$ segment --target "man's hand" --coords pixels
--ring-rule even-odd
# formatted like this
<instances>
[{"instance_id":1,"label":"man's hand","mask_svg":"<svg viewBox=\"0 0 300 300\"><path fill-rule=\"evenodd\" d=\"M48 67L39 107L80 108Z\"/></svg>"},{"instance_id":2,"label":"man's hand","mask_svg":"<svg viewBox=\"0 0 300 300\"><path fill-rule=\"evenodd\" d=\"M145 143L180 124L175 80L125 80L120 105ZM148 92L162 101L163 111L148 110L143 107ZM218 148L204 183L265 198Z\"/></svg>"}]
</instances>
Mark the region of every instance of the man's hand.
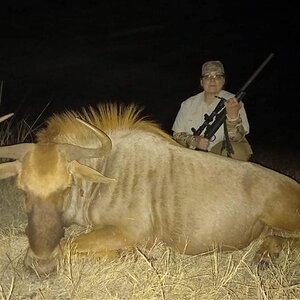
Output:
<instances>
[{"instance_id":1,"label":"man's hand","mask_svg":"<svg viewBox=\"0 0 300 300\"><path fill-rule=\"evenodd\" d=\"M241 104L237 101L238 100L234 97L229 99L225 101L224 100L224 104L226 109L227 116L229 119L230 120L234 120L238 119L239 115L239 111L241 107Z\"/></svg>"},{"instance_id":2,"label":"man's hand","mask_svg":"<svg viewBox=\"0 0 300 300\"><path fill-rule=\"evenodd\" d=\"M208 139L203 136L194 136L193 139L194 139L193 144L193 146L199 149L203 150L207 150L210 144L210 143L209 139Z\"/></svg>"}]
</instances>

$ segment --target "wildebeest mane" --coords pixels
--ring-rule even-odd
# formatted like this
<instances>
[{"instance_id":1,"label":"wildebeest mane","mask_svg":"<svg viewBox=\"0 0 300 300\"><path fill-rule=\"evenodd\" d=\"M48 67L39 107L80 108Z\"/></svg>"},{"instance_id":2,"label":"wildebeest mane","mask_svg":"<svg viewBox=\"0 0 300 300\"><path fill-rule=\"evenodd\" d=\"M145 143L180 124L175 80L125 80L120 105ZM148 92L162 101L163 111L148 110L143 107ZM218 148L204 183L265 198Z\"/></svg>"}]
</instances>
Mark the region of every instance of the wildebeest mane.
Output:
<instances>
[{"instance_id":1,"label":"wildebeest mane","mask_svg":"<svg viewBox=\"0 0 300 300\"><path fill-rule=\"evenodd\" d=\"M162 130L159 124L146 116L142 116L143 107L140 107L134 104L125 105L114 103L107 103L103 104L99 104L95 107L90 106L82 108L80 111L68 110L60 114L55 114L46 121L46 127L37 133L37 138L39 142L74 142L79 141L81 142L93 139L93 133L88 129L77 121L76 117L80 118L96 126L109 135L117 131L132 130L140 130L157 134L165 138L171 142L176 143L169 134Z\"/></svg>"}]
</instances>

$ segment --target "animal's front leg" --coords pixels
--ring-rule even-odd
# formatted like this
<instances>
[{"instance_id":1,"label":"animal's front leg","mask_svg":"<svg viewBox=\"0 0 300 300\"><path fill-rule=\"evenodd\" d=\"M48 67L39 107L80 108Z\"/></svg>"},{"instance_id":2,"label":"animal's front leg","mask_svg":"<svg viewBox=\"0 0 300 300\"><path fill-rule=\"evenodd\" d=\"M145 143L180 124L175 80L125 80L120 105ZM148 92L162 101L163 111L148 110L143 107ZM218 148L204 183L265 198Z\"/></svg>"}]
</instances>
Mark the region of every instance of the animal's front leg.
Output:
<instances>
[{"instance_id":1,"label":"animal's front leg","mask_svg":"<svg viewBox=\"0 0 300 300\"><path fill-rule=\"evenodd\" d=\"M261 268L264 268L268 266L272 260L276 259L279 255L282 250L287 247L290 247L291 250L296 248L300 246L300 240L297 238L289 238L277 236L267 236L264 240L262 244L261 244L254 257L253 262L254 264L258 264Z\"/></svg>"},{"instance_id":2,"label":"animal's front leg","mask_svg":"<svg viewBox=\"0 0 300 300\"><path fill-rule=\"evenodd\" d=\"M70 243L71 249L74 249L76 253L85 254L90 253L97 257L106 257L115 258L120 256L120 251L125 248L132 246L134 246L133 242L127 239L123 232L113 226L107 226L102 228L98 228L88 233L80 235L71 240Z\"/></svg>"}]
</instances>

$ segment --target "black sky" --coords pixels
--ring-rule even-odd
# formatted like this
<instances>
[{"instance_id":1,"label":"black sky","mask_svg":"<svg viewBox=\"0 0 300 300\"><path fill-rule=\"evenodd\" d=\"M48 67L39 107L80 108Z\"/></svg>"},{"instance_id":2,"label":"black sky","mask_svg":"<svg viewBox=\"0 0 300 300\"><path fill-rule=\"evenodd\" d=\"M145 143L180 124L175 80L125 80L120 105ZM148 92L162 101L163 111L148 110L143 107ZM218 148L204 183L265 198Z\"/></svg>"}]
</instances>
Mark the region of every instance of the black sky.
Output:
<instances>
[{"instance_id":1,"label":"black sky","mask_svg":"<svg viewBox=\"0 0 300 300\"><path fill-rule=\"evenodd\" d=\"M267 56L272 52L275 56L248 89L244 100L251 126L251 140L277 139L274 135L283 137L291 143L298 143L295 138L299 135L298 114L296 109L298 88L296 79L299 74L297 42L298 32L297 1L217 1L132 1L77 1L23 2L11 1L1 8L0 17L1 42L0 57L0 80L4 81L0 110L1 115L14 110L19 116L28 115L34 120L48 103L50 103L44 116L67 109L76 109L87 105L110 101L126 103L134 102L145 106L145 112L161 123L166 130L170 130L181 102L198 91L198 84L201 65L204 61L211 59L219 59L223 61L227 75L227 89L232 92L237 92Z\"/></svg>"}]
</instances>

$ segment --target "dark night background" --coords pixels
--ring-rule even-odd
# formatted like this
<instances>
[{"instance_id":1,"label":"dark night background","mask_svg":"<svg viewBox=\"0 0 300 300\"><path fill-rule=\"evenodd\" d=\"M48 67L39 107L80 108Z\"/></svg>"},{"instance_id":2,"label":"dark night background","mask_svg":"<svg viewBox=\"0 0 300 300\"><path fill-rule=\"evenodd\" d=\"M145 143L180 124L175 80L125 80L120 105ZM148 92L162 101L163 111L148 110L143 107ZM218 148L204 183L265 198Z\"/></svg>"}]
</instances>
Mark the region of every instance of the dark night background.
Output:
<instances>
[{"instance_id":1,"label":"dark night background","mask_svg":"<svg viewBox=\"0 0 300 300\"><path fill-rule=\"evenodd\" d=\"M249 139L253 146L267 145L300 150L299 135L298 83L300 71L297 67L297 47L299 19L297 15L297 1L216 1L84 1L78 2L70 0L32 3L27 1L21 4L13 0L1 5L0 20L1 39L0 56L0 78L3 82L0 115L15 111L17 119L25 116L34 121L48 104L41 120L52 113L110 101L124 103L134 102L145 107L145 113L160 123L164 129L170 132L174 119L182 101L198 92L199 77L202 63L207 60L220 59L224 64L227 75L226 90L236 93L271 52L275 55L248 89L244 100L251 127Z\"/></svg>"}]
</instances>

